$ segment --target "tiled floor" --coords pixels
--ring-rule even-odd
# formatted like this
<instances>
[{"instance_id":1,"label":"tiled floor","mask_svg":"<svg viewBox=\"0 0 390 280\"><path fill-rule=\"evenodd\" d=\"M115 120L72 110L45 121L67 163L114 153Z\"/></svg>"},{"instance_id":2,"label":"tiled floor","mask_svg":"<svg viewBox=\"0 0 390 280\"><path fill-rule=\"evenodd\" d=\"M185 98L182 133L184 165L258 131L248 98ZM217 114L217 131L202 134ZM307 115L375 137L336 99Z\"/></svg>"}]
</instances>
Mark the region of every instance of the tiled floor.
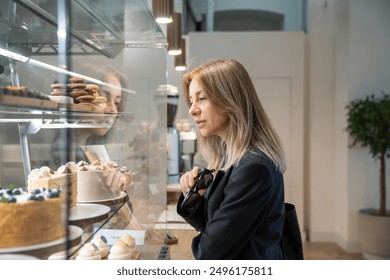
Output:
<instances>
[{"instance_id":1,"label":"tiled floor","mask_svg":"<svg viewBox=\"0 0 390 280\"><path fill-rule=\"evenodd\" d=\"M352 253L348 253L344 251L337 245L333 243L317 242L304 242L304 256L305 260L358 260L362 259L361 254ZM178 239L178 243L170 246L170 255L172 260L189 260L193 259L191 251L191 241L193 237L197 234L194 230L182 229L170 229L169 231Z\"/></svg>"}]
</instances>

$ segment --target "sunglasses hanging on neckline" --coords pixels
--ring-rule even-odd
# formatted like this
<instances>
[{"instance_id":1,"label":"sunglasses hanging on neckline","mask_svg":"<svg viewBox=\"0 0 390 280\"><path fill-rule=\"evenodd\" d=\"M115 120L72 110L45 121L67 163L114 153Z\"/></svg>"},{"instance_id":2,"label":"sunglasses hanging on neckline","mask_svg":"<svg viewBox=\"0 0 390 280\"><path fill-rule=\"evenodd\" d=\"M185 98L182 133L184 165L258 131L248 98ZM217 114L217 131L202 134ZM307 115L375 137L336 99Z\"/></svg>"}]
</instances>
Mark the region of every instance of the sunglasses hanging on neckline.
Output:
<instances>
[{"instance_id":1,"label":"sunglasses hanging on neckline","mask_svg":"<svg viewBox=\"0 0 390 280\"><path fill-rule=\"evenodd\" d=\"M208 169L202 169L199 173L199 174L194 184L191 188L189 192L187 193L180 206L183 209L189 209L194 207L197 206L200 201L202 197L203 196L199 194L199 190L207 189L213 180L213 175L212 173L216 170L212 169L210 170Z\"/></svg>"}]
</instances>

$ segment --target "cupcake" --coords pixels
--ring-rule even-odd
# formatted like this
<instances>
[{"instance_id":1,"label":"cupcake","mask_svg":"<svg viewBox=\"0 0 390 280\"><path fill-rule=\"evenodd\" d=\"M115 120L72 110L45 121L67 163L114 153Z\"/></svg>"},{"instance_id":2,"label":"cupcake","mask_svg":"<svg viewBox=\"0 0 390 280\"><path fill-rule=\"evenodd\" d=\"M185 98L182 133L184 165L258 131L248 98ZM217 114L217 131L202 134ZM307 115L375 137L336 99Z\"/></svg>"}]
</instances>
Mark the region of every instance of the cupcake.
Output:
<instances>
[{"instance_id":1,"label":"cupcake","mask_svg":"<svg viewBox=\"0 0 390 280\"><path fill-rule=\"evenodd\" d=\"M99 249L97 246L90 242L88 242L82 247L77 257L76 256L76 260L99 260L101 259L101 255L100 254Z\"/></svg>"},{"instance_id":2,"label":"cupcake","mask_svg":"<svg viewBox=\"0 0 390 280\"><path fill-rule=\"evenodd\" d=\"M128 260L132 259L133 252L127 244L121 239L118 239L111 248L108 256L108 260Z\"/></svg>"},{"instance_id":3,"label":"cupcake","mask_svg":"<svg viewBox=\"0 0 390 280\"><path fill-rule=\"evenodd\" d=\"M135 249L135 238L134 238L130 235L128 234L122 235L120 239L124 241L129 247L131 251L134 251Z\"/></svg>"},{"instance_id":4,"label":"cupcake","mask_svg":"<svg viewBox=\"0 0 390 280\"><path fill-rule=\"evenodd\" d=\"M105 237L103 236L96 236L91 240L91 244L92 243L98 247L100 254L102 259L106 257L107 257L108 254L110 250L109 246L107 245L107 241Z\"/></svg>"}]
</instances>

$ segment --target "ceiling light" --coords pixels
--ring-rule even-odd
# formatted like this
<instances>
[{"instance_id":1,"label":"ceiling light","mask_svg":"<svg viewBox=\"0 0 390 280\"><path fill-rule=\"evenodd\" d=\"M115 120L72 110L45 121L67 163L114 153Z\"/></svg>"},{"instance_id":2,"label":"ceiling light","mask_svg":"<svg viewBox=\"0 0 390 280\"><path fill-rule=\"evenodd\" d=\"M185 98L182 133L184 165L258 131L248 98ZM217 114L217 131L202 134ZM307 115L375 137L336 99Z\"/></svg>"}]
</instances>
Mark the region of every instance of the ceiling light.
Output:
<instances>
[{"instance_id":1,"label":"ceiling light","mask_svg":"<svg viewBox=\"0 0 390 280\"><path fill-rule=\"evenodd\" d=\"M152 7L156 22L164 24L173 22L173 0L153 0Z\"/></svg>"},{"instance_id":2,"label":"ceiling light","mask_svg":"<svg viewBox=\"0 0 390 280\"><path fill-rule=\"evenodd\" d=\"M182 30L181 25L181 14L179 13L174 13L173 16L173 22L168 25L167 30L168 51L169 56L170 55L178 55L182 52L180 47L181 41L181 35Z\"/></svg>"},{"instance_id":3,"label":"ceiling light","mask_svg":"<svg viewBox=\"0 0 390 280\"><path fill-rule=\"evenodd\" d=\"M184 38L182 38L181 41L181 49L182 51L180 55L175 56L175 70L178 71L185 71L186 69L186 42Z\"/></svg>"}]
</instances>

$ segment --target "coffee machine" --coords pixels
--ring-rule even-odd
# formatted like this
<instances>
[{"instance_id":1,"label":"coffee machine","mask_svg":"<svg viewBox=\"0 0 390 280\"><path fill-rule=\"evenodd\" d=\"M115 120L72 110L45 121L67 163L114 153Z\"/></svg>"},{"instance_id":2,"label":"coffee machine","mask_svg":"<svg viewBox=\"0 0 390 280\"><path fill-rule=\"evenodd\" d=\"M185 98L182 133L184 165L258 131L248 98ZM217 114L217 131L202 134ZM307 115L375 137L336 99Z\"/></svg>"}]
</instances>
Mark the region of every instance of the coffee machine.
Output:
<instances>
[{"instance_id":1,"label":"coffee machine","mask_svg":"<svg viewBox=\"0 0 390 280\"><path fill-rule=\"evenodd\" d=\"M160 85L157 90L160 98L164 98L166 101L167 130L167 184L174 184L179 182L180 176L179 166L180 164L180 135L174 123L177 111L179 100L178 88L172 85L166 84L168 85ZM165 111L161 106L164 106L164 103L160 103L160 112Z\"/></svg>"}]
</instances>

